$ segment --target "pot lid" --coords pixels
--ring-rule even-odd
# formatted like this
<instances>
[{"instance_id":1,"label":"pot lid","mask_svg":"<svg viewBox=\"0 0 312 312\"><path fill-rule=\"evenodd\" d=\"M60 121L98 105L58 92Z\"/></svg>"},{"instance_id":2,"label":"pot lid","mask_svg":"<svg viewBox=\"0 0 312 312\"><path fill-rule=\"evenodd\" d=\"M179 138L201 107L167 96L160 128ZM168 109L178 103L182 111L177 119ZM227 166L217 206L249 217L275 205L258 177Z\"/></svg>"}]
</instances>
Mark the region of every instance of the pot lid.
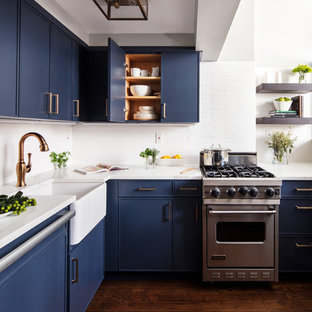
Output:
<instances>
[{"instance_id":1,"label":"pot lid","mask_svg":"<svg viewBox=\"0 0 312 312\"><path fill-rule=\"evenodd\" d=\"M227 148L222 148L220 144L219 143L219 147L214 147L214 145L213 145L209 148L208 149L204 149L204 152L211 151L231 151L231 149Z\"/></svg>"}]
</instances>

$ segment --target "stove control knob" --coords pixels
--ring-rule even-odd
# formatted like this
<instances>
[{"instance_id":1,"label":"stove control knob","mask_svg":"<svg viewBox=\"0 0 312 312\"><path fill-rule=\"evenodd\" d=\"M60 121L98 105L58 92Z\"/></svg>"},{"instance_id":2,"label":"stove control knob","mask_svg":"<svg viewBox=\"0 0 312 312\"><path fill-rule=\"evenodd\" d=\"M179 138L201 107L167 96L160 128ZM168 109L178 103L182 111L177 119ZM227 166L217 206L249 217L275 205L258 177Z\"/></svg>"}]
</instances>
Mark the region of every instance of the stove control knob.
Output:
<instances>
[{"instance_id":1,"label":"stove control knob","mask_svg":"<svg viewBox=\"0 0 312 312\"><path fill-rule=\"evenodd\" d=\"M239 189L239 193L244 196L247 194L248 194L249 190L245 185L244 187L240 187Z\"/></svg>"},{"instance_id":2,"label":"stove control knob","mask_svg":"<svg viewBox=\"0 0 312 312\"><path fill-rule=\"evenodd\" d=\"M257 188L253 187L251 187L249 191L249 193L252 197L256 197L258 195L258 191Z\"/></svg>"},{"instance_id":3,"label":"stove control knob","mask_svg":"<svg viewBox=\"0 0 312 312\"><path fill-rule=\"evenodd\" d=\"M269 188L265 190L265 192L266 196L271 197L273 197L275 193L275 190L273 188Z\"/></svg>"},{"instance_id":4,"label":"stove control knob","mask_svg":"<svg viewBox=\"0 0 312 312\"><path fill-rule=\"evenodd\" d=\"M220 195L220 191L219 188L216 187L212 189L211 192L210 192L212 196L216 198Z\"/></svg>"},{"instance_id":5,"label":"stove control knob","mask_svg":"<svg viewBox=\"0 0 312 312\"><path fill-rule=\"evenodd\" d=\"M227 191L227 193L230 197L234 197L236 193L236 192L235 188L231 188L233 187L229 188Z\"/></svg>"}]
</instances>

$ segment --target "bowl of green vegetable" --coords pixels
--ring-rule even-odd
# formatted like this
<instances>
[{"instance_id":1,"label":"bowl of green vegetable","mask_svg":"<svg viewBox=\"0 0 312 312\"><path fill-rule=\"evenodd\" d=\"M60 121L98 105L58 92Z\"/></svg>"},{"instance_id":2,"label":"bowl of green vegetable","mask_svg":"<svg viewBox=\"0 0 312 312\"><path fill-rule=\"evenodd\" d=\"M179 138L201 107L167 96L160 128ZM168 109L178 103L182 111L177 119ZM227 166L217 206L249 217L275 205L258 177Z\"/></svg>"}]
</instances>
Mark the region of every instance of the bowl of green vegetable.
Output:
<instances>
[{"instance_id":1,"label":"bowl of green vegetable","mask_svg":"<svg viewBox=\"0 0 312 312\"><path fill-rule=\"evenodd\" d=\"M280 97L275 99L274 99L273 103L277 111L288 111L290 109L292 102L292 100L286 97Z\"/></svg>"}]
</instances>

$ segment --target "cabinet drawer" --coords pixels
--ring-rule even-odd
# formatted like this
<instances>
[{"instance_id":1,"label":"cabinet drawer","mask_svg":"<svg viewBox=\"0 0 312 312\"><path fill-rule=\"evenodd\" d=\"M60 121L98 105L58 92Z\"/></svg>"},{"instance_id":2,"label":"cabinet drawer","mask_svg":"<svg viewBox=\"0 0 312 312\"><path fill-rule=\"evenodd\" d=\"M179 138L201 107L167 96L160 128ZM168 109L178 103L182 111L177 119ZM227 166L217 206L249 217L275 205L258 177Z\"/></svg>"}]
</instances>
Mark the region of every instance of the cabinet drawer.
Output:
<instances>
[{"instance_id":1,"label":"cabinet drawer","mask_svg":"<svg viewBox=\"0 0 312 312\"><path fill-rule=\"evenodd\" d=\"M174 184L174 192L175 196L179 196L196 197L201 197L202 191L202 185L201 180L176 180Z\"/></svg>"},{"instance_id":2,"label":"cabinet drawer","mask_svg":"<svg viewBox=\"0 0 312 312\"><path fill-rule=\"evenodd\" d=\"M279 212L280 218L280 233L312 233L312 199L310 200L290 199L292 200L281 200L280 208Z\"/></svg>"},{"instance_id":3,"label":"cabinet drawer","mask_svg":"<svg viewBox=\"0 0 312 312\"><path fill-rule=\"evenodd\" d=\"M119 182L119 196L126 197L144 197L165 196L172 196L172 180L123 180Z\"/></svg>"},{"instance_id":4,"label":"cabinet drawer","mask_svg":"<svg viewBox=\"0 0 312 312\"><path fill-rule=\"evenodd\" d=\"M312 237L294 237L284 236L280 237L279 246L280 251L279 256L279 269L281 272L294 271L312 271L312 241ZM306 247L310 245L311 247Z\"/></svg>"},{"instance_id":5,"label":"cabinet drawer","mask_svg":"<svg viewBox=\"0 0 312 312\"><path fill-rule=\"evenodd\" d=\"M291 196L302 197L311 197L312 199L312 181L283 181L282 187L281 189L282 197L285 196Z\"/></svg>"}]
</instances>

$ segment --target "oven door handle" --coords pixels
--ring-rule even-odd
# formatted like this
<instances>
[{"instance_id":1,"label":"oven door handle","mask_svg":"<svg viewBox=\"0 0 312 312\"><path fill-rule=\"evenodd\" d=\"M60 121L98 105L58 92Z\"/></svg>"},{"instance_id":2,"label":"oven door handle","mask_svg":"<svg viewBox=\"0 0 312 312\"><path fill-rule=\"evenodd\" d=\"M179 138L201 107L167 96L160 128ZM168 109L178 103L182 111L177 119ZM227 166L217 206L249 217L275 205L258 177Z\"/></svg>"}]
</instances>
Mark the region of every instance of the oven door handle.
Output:
<instances>
[{"instance_id":1,"label":"oven door handle","mask_svg":"<svg viewBox=\"0 0 312 312\"><path fill-rule=\"evenodd\" d=\"M223 211L213 210L209 210L208 213L211 214L276 214L277 212L276 210L260 211Z\"/></svg>"}]
</instances>

